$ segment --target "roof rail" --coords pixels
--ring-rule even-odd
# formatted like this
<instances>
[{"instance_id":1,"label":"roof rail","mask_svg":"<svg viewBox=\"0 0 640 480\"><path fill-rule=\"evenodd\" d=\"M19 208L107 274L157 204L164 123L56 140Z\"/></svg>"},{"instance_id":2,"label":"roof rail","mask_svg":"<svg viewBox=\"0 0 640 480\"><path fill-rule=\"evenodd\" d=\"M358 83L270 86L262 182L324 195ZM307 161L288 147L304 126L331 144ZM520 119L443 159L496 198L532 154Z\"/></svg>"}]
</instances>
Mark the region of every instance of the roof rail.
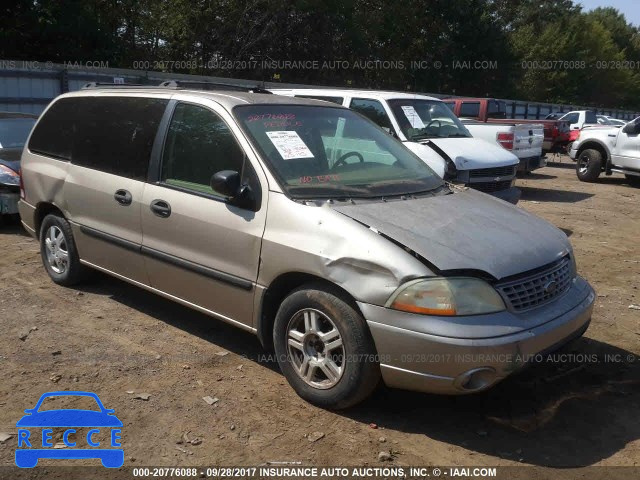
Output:
<instances>
[{"instance_id":1,"label":"roof rail","mask_svg":"<svg viewBox=\"0 0 640 480\"><path fill-rule=\"evenodd\" d=\"M126 84L118 84L102 82L88 82L80 89L119 89L132 87L137 88L156 89L160 88L175 89L187 89L211 91L216 90L228 90L255 93L271 94L273 93L258 86L253 87L216 82L193 81L171 80L161 82L159 85L139 84L130 83Z\"/></svg>"},{"instance_id":2,"label":"roof rail","mask_svg":"<svg viewBox=\"0 0 640 480\"><path fill-rule=\"evenodd\" d=\"M132 87L141 88L139 87L146 88L157 88L157 86L138 84L119 84L103 82L88 82L81 87L81 89L104 88L127 88Z\"/></svg>"},{"instance_id":3,"label":"roof rail","mask_svg":"<svg viewBox=\"0 0 640 480\"><path fill-rule=\"evenodd\" d=\"M256 93L271 94L272 92L258 86L253 87L216 82L196 81L170 80L160 83L160 87L180 89L213 90L225 90L240 91L252 93Z\"/></svg>"}]
</instances>

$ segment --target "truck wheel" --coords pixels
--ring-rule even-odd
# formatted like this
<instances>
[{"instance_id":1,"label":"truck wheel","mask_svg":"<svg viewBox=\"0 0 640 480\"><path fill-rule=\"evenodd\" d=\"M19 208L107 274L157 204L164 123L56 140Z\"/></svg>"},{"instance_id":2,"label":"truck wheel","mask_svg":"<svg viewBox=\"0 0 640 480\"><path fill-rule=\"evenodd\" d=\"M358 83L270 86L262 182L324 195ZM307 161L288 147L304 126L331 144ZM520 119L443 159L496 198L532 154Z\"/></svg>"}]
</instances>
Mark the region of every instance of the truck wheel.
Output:
<instances>
[{"instance_id":1,"label":"truck wheel","mask_svg":"<svg viewBox=\"0 0 640 480\"><path fill-rule=\"evenodd\" d=\"M86 277L87 267L81 264L75 243L73 237L70 224L62 217L55 214L49 214L43 219L40 231L40 248L42 260L46 270L52 280L57 284L65 286L71 286L78 283Z\"/></svg>"},{"instance_id":2,"label":"truck wheel","mask_svg":"<svg viewBox=\"0 0 640 480\"><path fill-rule=\"evenodd\" d=\"M578 157L576 167L577 177L584 182L593 182L597 180L602 170L602 166L603 162L602 155L598 150L592 149L585 149Z\"/></svg>"},{"instance_id":3,"label":"truck wheel","mask_svg":"<svg viewBox=\"0 0 640 480\"><path fill-rule=\"evenodd\" d=\"M337 293L321 285L313 284L303 286L291 293L282 303L276 316L274 327L274 345L279 365L284 375L297 394L307 401L322 408L342 409L355 405L370 395L380 381L380 371L375 346L369 330L363 317Z\"/></svg>"},{"instance_id":4,"label":"truck wheel","mask_svg":"<svg viewBox=\"0 0 640 480\"><path fill-rule=\"evenodd\" d=\"M640 187L640 176L632 175L627 175L629 174L625 175L627 181L629 185L636 187Z\"/></svg>"}]
</instances>

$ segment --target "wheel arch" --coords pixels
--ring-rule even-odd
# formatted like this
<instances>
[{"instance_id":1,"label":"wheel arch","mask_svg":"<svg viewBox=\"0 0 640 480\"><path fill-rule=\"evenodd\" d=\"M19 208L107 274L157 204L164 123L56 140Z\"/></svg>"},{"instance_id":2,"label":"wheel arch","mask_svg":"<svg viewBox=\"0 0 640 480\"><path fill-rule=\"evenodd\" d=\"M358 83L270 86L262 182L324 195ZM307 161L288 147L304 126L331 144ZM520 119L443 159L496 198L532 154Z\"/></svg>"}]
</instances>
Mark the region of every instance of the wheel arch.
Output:
<instances>
[{"instance_id":1,"label":"wheel arch","mask_svg":"<svg viewBox=\"0 0 640 480\"><path fill-rule=\"evenodd\" d=\"M605 168L608 163L610 158L608 150L606 146L601 142L597 140L589 140L579 146L576 157L576 161L582 153L588 149L593 149L598 151L601 153L603 161L603 168Z\"/></svg>"},{"instance_id":2,"label":"wheel arch","mask_svg":"<svg viewBox=\"0 0 640 480\"><path fill-rule=\"evenodd\" d=\"M301 286L308 284L312 284L323 287L343 300L353 308L361 315L363 315L354 297L346 290L337 284L318 276L312 274L300 272L290 272L279 275L272 281L263 294L260 304L260 311L258 316L257 335L263 347L269 350L273 350L273 327L278 309L283 300L293 291Z\"/></svg>"},{"instance_id":3,"label":"wheel arch","mask_svg":"<svg viewBox=\"0 0 640 480\"><path fill-rule=\"evenodd\" d=\"M41 202L36 205L36 208L34 214L34 227L37 238L41 237L40 236L40 229L43 221L46 216L52 213L57 213L64 218L64 215L61 209L54 204L50 202Z\"/></svg>"}]
</instances>

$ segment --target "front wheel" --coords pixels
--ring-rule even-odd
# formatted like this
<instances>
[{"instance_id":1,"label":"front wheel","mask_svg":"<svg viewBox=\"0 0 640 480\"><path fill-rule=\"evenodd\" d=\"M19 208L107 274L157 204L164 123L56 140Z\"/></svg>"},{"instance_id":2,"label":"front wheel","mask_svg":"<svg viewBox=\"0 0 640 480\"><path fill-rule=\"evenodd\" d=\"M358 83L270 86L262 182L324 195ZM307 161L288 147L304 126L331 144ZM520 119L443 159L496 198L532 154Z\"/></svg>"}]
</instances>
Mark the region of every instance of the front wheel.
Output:
<instances>
[{"instance_id":1,"label":"front wheel","mask_svg":"<svg viewBox=\"0 0 640 480\"><path fill-rule=\"evenodd\" d=\"M603 162L602 155L598 150L592 149L587 149L580 153L577 160L576 169L577 177L584 182L595 182L598 178L602 170Z\"/></svg>"},{"instance_id":2,"label":"front wheel","mask_svg":"<svg viewBox=\"0 0 640 480\"><path fill-rule=\"evenodd\" d=\"M339 293L318 285L309 285L297 289L284 300L277 313L274 326L274 346L281 370L299 396L321 408L342 409L355 405L370 395L379 382L380 372L375 345L364 319Z\"/></svg>"}]
</instances>

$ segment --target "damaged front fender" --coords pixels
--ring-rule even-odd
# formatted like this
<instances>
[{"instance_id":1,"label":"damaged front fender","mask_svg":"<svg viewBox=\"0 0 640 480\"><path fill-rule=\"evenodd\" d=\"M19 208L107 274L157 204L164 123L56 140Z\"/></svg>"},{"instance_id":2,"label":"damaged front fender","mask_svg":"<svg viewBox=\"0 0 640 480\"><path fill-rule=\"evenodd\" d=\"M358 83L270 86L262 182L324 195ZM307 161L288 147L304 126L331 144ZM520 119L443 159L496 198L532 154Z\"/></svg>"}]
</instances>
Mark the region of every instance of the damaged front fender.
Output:
<instances>
[{"instance_id":1,"label":"damaged front fender","mask_svg":"<svg viewBox=\"0 0 640 480\"><path fill-rule=\"evenodd\" d=\"M411 279L435 275L433 271L417 258L361 223L352 220L326 205L304 204L291 201L283 195L271 192L270 203L262 249L258 284L267 287L279 276L292 272L304 273L324 279L343 288L357 301L379 305L383 305L398 287Z\"/></svg>"}]
</instances>

